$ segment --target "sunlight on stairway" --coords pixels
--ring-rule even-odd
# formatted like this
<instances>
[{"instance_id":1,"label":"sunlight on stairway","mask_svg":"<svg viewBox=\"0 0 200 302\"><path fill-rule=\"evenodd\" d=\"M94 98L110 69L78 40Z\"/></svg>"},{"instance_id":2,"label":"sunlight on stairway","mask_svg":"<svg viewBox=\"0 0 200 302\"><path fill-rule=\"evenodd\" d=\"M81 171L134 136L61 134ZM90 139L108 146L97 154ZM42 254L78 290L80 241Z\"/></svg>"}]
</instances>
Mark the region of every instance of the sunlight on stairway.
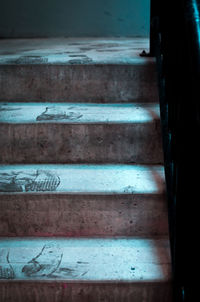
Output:
<instances>
[{"instance_id":1,"label":"sunlight on stairway","mask_svg":"<svg viewBox=\"0 0 200 302\"><path fill-rule=\"evenodd\" d=\"M76 302L171 302L171 264L169 247L167 206L165 192L165 183L155 62L153 58L146 58L138 56L144 49L148 50L149 40L142 38L64 38L52 39L0 40L0 72L1 76L0 97L0 230L0 301L31 302L39 301L48 302L63 301Z\"/></svg>"}]
</instances>

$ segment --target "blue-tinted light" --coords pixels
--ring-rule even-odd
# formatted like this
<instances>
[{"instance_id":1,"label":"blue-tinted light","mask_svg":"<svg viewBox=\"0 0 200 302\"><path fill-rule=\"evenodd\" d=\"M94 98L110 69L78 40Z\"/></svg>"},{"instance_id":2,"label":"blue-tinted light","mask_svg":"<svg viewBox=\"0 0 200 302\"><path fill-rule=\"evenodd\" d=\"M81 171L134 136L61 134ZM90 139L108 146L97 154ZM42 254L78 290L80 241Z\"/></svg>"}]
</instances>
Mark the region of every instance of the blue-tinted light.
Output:
<instances>
[{"instance_id":1,"label":"blue-tinted light","mask_svg":"<svg viewBox=\"0 0 200 302\"><path fill-rule=\"evenodd\" d=\"M194 12L196 24L197 35L198 37L197 36L198 40L198 44L200 47L200 14L198 4L196 0L192 0L192 4Z\"/></svg>"}]
</instances>

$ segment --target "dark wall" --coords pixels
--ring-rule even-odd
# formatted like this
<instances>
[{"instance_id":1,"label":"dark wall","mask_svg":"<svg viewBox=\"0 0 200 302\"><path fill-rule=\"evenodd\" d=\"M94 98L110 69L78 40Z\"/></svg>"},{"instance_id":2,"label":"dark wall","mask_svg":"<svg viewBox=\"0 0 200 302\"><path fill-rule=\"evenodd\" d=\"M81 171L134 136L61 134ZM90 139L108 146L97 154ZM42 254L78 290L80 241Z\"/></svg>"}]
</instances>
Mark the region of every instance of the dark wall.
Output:
<instances>
[{"instance_id":1,"label":"dark wall","mask_svg":"<svg viewBox=\"0 0 200 302\"><path fill-rule=\"evenodd\" d=\"M57 36L143 36L148 36L149 32L149 17L150 11L149 6L150 0L0 0L0 37L34 37Z\"/></svg>"}]
</instances>

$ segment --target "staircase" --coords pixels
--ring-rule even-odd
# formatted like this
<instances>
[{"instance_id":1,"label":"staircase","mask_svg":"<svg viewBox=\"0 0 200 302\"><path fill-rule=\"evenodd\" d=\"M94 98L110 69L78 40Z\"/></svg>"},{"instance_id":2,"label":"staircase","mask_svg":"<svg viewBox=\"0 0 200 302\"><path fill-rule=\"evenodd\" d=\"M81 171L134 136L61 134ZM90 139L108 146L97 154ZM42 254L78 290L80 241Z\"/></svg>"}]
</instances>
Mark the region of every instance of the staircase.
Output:
<instances>
[{"instance_id":1,"label":"staircase","mask_svg":"<svg viewBox=\"0 0 200 302\"><path fill-rule=\"evenodd\" d=\"M168 224L159 112L155 65L154 59L141 57L138 54L144 49L148 49L148 39L105 39L68 38L56 39L0 40L0 47L0 198L0 301L5 302L153 302L171 302L171 268L169 251Z\"/></svg>"}]
</instances>

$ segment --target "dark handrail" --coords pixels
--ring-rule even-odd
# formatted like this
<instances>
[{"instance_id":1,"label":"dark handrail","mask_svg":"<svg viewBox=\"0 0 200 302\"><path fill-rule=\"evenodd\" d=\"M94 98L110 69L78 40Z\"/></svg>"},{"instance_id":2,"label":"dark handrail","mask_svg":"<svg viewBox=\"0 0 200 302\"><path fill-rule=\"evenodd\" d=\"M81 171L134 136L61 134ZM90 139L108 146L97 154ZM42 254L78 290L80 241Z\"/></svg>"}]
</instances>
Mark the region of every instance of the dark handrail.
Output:
<instances>
[{"instance_id":1,"label":"dark handrail","mask_svg":"<svg viewBox=\"0 0 200 302\"><path fill-rule=\"evenodd\" d=\"M194 172L196 168L200 168L200 148L196 141L200 138L200 0L181 0L177 1L167 0L163 1L155 0L151 0L151 20L150 43L150 54L156 57L157 61L162 131L163 140L164 158L168 202L169 222L174 292L174 302L194 302L193 293L191 285L194 279L194 270L196 258L194 256L194 243L193 238L196 227L195 212L198 212L198 203L193 202L199 197L199 189L198 179Z\"/></svg>"}]
</instances>

